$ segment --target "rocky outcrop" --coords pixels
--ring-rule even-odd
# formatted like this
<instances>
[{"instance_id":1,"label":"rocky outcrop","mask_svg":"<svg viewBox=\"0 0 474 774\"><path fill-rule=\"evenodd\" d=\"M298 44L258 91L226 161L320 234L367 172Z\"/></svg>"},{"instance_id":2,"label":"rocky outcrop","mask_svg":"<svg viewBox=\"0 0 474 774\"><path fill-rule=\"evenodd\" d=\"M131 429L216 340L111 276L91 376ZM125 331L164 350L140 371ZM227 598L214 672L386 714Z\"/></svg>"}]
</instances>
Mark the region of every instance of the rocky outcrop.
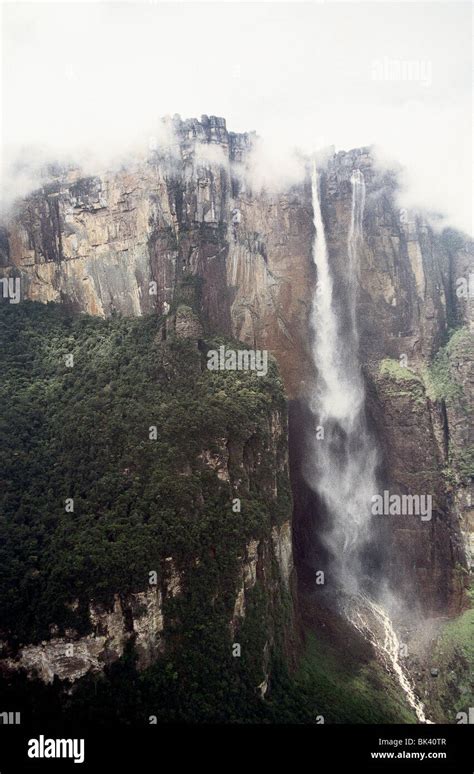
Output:
<instances>
[{"instance_id":1,"label":"rocky outcrop","mask_svg":"<svg viewBox=\"0 0 474 774\"><path fill-rule=\"evenodd\" d=\"M203 116L201 121L174 119L168 127L173 143L151 151L148 157L134 160L126 168L83 179L79 169L69 169L18 204L11 218L4 225L0 247L0 262L6 274L21 277L22 297L43 301L61 301L76 310L104 316L117 312L133 316L155 311L161 314L171 307L182 275L196 275L202 280L201 312L208 331L230 334L255 347L276 352L289 391L296 391L305 374L303 352L306 338L306 312L309 307L311 267L311 206L305 186L277 195L252 191L245 181L245 165L252 143L252 135L228 133L224 119ZM177 324L184 324L181 312Z\"/></svg>"},{"instance_id":2,"label":"rocky outcrop","mask_svg":"<svg viewBox=\"0 0 474 774\"><path fill-rule=\"evenodd\" d=\"M437 353L431 366L423 372L428 393L436 408L435 415L439 429L440 446L442 451L444 466L443 472L452 512L458 518L465 541L465 549L471 569L474 562L474 511L473 507L474 489L473 475L474 465L474 341L470 327L466 325L452 333L446 345Z\"/></svg>"},{"instance_id":3,"label":"rocky outcrop","mask_svg":"<svg viewBox=\"0 0 474 774\"><path fill-rule=\"evenodd\" d=\"M379 540L385 560L384 569L400 596L414 605L420 602L424 609L435 613L450 612L454 614L463 608L464 601L466 556L460 529L459 518L454 505L451 486L447 486L445 475L446 453L442 441L442 415L437 404L432 402L428 396L422 379L413 371L399 366L398 361L382 361L378 374L373 374L371 402L382 459L381 479L384 486L391 494L420 496L429 495L431 499L431 511L424 516L419 515L383 516L379 526Z\"/></svg>"},{"instance_id":4,"label":"rocky outcrop","mask_svg":"<svg viewBox=\"0 0 474 774\"><path fill-rule=\"evenodd\" d=\"M67 631L68 638L55 637L38 645L27 645L21 648L16 659L9 658L3 665L10 670L21 668L38 677L45 683L50 683L57 677L62 680L75 681L87 673L100 671L106 663L110 663L122 656L127 636L125 629L122 605L120 600L117 596L111 611L102 610L92 605L90 609L90 617L94 632L86 637L78 638L75 631Z\"/></svg>"},{"instance_id":5,"label":"rocky outcrop","mask_svg":"<svg viewBox=\"0 0 474 774\"><path fill-rule=\"evenodd\" d=\"M279 527L275 526L272 530L272 539L274 551L281 575L286 588L290 588L290 583L293 567L292 538L291 525L289 521L284 523Z\"/></svg>"},{"instance_id":6,"label":"rocky outcrop","mask_svg":"<svg viewBox=\"0 0 474 774\"><path fill-rule=\"evenodd\" d=\"M9 671L21 669L47 683L52 683L55 677L73 682L89 673L99 672L122 656L127 642L133 639L138 659L138 667L143 669L150 665L164 648L163 632L164 628L163 601L163 590L154 585L146 591L130 595L123 600L117 595L111 610L91 603L89 613L92 632L81 638L74 629L67 630L64 637L53 637L36 645L21 646L15 657L8 657L1 662L2 669ZM174 597L181 593L180 577L173 565L173 560L169 557L170 571L165 587L165 593Z\"/></svg>"},{"instance_id":7,"label":"rocky outcrop","mask_svg":"<svg viewBox=\"0 0 474 774\"><path fill-rule=\"evenodd\" d=\"M61 301L75 309L105 316L117 311L130 316L153 312L170 315L167 328L181 337L199 339L205 330L234 336L250 346L271 351L276 356L289 398L294 400L295 444L304 445L304 408L317 378L308 355L308 316L315 279L312 258L313 223L309 180L278 194L253 189L247 172L254 136L229 132L222 118L203 116L200 121L175 118L166 126L173 139L122 169L83 179L79 170L68 170L20 203L5 227L0 244L4 275L20 276L23 298ZM335 300L342 326L347 322L347 240L351 214L351 173L355 167L363 172L366 184L363 245L358 274L358 320L362 366L367 382L367 411L381 451L381 473L384 485L399 492L431 492L435 499L435 515L429 524L413 521L382 530L381 542L391 547L388 565L396 583L419 589L424 606L436 611L457 609L462 603L462 568L466 566L460 530L470 533L472 499L466 477L450 482L446 463L467 442L469 420L456 402L430 396L423 375L447 339L449 328L473 323L472 275L474 250L471 242L449 229L440 233L424 214L400 209L396 197L396 174L378 168L368 147L332 155L322 167L321 203L335 288ZM320 514L302 479L297 475L295 525L299 567L325 554L317 538ZM245 481L245 459L231 446L219 453L203 450L203 461L225 481L228 454L229 470ZM472 361L462 358L455 369L463 390L472 389ZM177 292L186 276L198 280L192 305ZM401 381L381 367L384 360L402 363L410 377ZM237 592L236 610L243 613L245 593ZM283 568L287 562L286 553L277 550Z\"/></svg>"},{"instance_id":8,"label":"rocky outcrop","mask_svg":"<svg viewBox=\"0 0 474 774\"><path fill-rule=\"evenodd\" d=\"M253 539L246 545L245 557L241 566L241 585L238 591L235 602L233 616L230 626L233 638L237 629L238 621L245 619L245 593L254 588L257 580L257 564L259 559L259 553L260 541ZM261 561L260 563L260 573L263 572ZM260 550L260 555L262 555L262 550Z\"/></svg>"}]
</instances>

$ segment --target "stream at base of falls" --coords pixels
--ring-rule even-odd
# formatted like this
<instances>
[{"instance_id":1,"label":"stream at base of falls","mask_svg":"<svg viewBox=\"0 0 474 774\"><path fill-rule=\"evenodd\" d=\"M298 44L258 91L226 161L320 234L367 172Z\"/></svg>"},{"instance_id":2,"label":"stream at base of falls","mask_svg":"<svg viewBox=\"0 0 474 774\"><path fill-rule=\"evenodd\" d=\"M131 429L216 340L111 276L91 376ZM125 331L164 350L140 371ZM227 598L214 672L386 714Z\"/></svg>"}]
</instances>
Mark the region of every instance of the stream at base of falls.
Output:
<instances>
[{"instance_id":1,"label":"stream at base of falls","mask_svg":"<svg viewBox=\"0 0 474 774\"><path fill-rule=\"evenodd\" d=\"M342 609L346 618L372 645L386 668L395 675L404 693L409 704L414 711L419 722L428 724L432 722L426 718L424 705L416 695L410 679L401 661L402 645L390 617L381 605L375 602L362 592L351 596L347 594Z\"/></svg>"}]
</instances>

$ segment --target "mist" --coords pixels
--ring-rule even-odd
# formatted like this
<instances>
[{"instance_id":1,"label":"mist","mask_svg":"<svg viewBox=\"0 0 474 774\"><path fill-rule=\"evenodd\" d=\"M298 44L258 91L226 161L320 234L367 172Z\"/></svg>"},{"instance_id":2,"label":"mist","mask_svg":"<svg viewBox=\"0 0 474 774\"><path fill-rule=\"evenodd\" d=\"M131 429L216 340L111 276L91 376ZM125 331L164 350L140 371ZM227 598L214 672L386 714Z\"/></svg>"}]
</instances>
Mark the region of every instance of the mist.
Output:
<instances>
[{"instance_id":1,"label":"mist","mask_svg":"<svg viewBox=\"0 0 474 774\"><path fill-rule=\"evenodd\" d=\"M63 3L9 4L1 6L2 72L2 196L7 202L37 187L43 163L55 160L79 164L88 174L149 151L151 137L158 143L173 141L162 136L160 117L178 113L184 118L204 114L225 116L229 131L256 131L261 139L251 165L254 185L277 188L297 181L304 172L299 156L333 144L336 150L374 144L380 163L401 165L401 206L423 208L443 215L441 222L472 234L471 137L472 132L470 19L472 11L469 3L432 3L429 8L418 3L104 3Z\"/></svg>"}]
</instances>

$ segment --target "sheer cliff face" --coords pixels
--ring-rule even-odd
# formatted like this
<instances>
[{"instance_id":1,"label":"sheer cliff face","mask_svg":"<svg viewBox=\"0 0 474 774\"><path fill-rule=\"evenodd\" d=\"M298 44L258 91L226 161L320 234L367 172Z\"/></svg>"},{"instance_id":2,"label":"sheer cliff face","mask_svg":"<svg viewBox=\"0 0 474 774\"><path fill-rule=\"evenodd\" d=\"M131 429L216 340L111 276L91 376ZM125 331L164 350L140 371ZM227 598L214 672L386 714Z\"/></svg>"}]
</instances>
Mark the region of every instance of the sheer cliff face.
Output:
<instances>
[{"instance_id":1,"label":"sheer cliff face","mask_svg":"<svg viewBox=\"0 0 474 774\"><path fill-rule=\"evenodd\" d=\"M120 171L86 179L72 171L22 202L6 226L1 246L5 274L20 275L24 297L65 302L73 308L108 317L115 310L129 316L168 309L180 279L189 273L202 278L201 317L207 330L233 335L255 348L269 348L277 357L289 397L302 404L309 397L315 377L308 354L308 316L315 279L311 255L313 231L309 181L277 195L252 191L245 172L253 137L228 133L223 119L204 117L199 121L173 122L177 140L172 152L152 152L149 158ZM399 209L395 201L395 175L377 169L368 148L332 156L322 174L321 202L340 318L344 325L344 286L347 281L347 240L351 209L351 169L361 168L368 188L363 226L365 243L360 258L358 313L362 365L367 382L368 412L381 452L381 482L392 492L433 495L433 519L423 523L413 517L395 523L393 519L380 525L380 542L386 553L386 566L395 582L409 594L414 592L428 610L456 609L461 603L465 556L462 529L467 536L471 519L469 477L458 463L460 446L468 442L471 424L466 409L472 385L472 359L467 350L455 350L449 353L450 371L461 387L456 399L430 389L426 370L445 341L449 328L472 323L472 299L456 292L473 270L473 245L452 232L435 233L423 217ZM296 498L295 525L299 558L311 565L314 548L308 541L307 521L317 517L300 491ZM297 475L297 487L305 487Z\"/></svg>"},{"instance_id":2,"label":"sheer cliff face","mask_svg":"<svg viewBox=\"0 0 474 774\"><path fill-rule=\"evenodd\" d=\"M189 273L203 277L202 315L208 330L234 335L252 345L277 351L288 388L295 393L302 374L302 353L306 336L306 314L310 294L311 210L307 194L303 188L277 196L255 195L245 183L245 163L251 143L251 136L228 133L223 119L203 117L202 121L175 121L172 128L176 143L165 152L151 152L147 160L137 161L121 171L84 179L73 169L22 202L7 226L0 244L0 259L5 267L15 267L22 279L24 297L42 301L63 301L75 309L106 317L115 311L132 316L154 311L162 312L165 304L171 304L176 286L183 274Z\"/></svg>"},{"instance_id":3,"label":"sheer cliff face","mask_svg":"<svg viewBox=\"0 0 474 774\"><path fill-rule=\"evenodd\" d=\"M419 599L426 609L436 611L459 608L462 601L466 562L465 550L472 528L472 512L469 504L472 469L457 463L462 448L472 446L472 415L468 414L472 399L473 360L468 327L473 315L473 302L458 290L473 268L474 246L451 232L436 233L423 216L397 208L395 197L396 182L393 173L378 170L365 149L335 155L329 162L323 182L324 191L326 235L340 303L339 318L344 321L344 286L347 281L347 240L351 211L351 169L360 167L366 180L366 201L364 221L364 244L360 255L358 317L362 365L367 381L367 409L380 450L380 485L392 493L431 494L433 499L432 519L423 523L418 517L386 517L380 524L380 550L385 554L384 567L404 599ZM457 346L449 346L442 377L459 385L454 391L434 388L430 367L448 336L449 328L465 326Z\"/></svg>"}]
</instances>

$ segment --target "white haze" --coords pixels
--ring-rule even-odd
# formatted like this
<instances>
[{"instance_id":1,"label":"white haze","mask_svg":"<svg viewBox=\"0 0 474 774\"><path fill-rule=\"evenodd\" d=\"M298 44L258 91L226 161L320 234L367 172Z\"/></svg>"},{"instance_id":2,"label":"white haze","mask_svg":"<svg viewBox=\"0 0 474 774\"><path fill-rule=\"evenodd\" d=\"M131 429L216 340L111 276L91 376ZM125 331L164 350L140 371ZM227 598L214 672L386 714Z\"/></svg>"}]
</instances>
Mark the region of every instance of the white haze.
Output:
<instances>
[{"instance_id":1,"label":"white haze","mask_svg":"<svg viewBox=\"0 0 474 774\"><path fill-rule=\"evenodd\" d=\"M375 144L383 164L399 163L405 168L402 206L421 206L444 214L446 223L472 233L471 92L470 4L466 3L185 3L16 3L2 5L2 142L4 189L9 196L22 194L35 185L31 161L54 158L78 160L89 172L127 157L132 150L143 154L157 129L159 116L178 113L183 117L199 117L203 113L224 116L231 131L256 131L263 139L251 168L257 184L269 187L288 184L300 178L303 169L294 148L307 153L332 144L338 149ZM397 77L386 63L411 67L408 75Z\"/></svg>"}]
</instances>

